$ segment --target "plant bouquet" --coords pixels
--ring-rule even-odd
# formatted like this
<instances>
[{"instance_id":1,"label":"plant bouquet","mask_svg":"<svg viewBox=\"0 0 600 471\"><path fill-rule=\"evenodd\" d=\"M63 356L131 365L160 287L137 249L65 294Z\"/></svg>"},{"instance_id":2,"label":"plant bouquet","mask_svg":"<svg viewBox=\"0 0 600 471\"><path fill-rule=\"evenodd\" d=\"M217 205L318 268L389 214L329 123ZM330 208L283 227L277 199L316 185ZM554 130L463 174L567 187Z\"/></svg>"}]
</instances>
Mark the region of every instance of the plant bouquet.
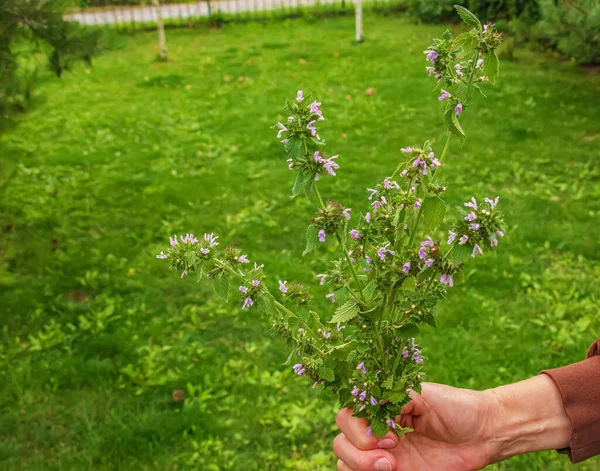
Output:
<instances>
[{"instance_id":1,"label":"plant bouquet","mask_svg":"<svg viewBox=\"0 0 600 471\"><path fill-rule=\"evenodd\" d=\"M469 10L456 6L459 15L472 29L454 37L448 30L425 51L429 74L435 78L441 90L438 100L445 103L444 116L448 131L442 152L437 158L430 141L401 148L403 159L391 175L368 190L368 209L360 215L340 203L323 198L318 187L320 178L336 175L340 167L337 155L327 156L317 127L324 119L320 103L299 91L295 99L286 103L287 121L276 124L277 136L284 145L289 169L297 175L292 190L293 196L304 194L318 202L318 209L306 231L305 255L332 240L339 244L340 258L332 261L317 277L320 285L327 285L333 314L322 316L310 308L311 296L305 285L279 280L272 293L263 266L251 261L238 247L228 246L223 251L216 235L207 232L201 239L189 234L170 238L170 247L158 255L183 277L194 274L200 280L212 281L216 293L226 300L232 295L236 296L243 310L259 310L271 318L274 331L288 340L290 351L288 362L296 374L310 378L314 385L338 394L341 407L353 407L355 416L365 418L370 424L369 433L382 437L392 428L399 435L405 432L394 420L409 399L409 390L419 391L424 374L424 358L415 337L422 322L435 326L436 306L450 288L462 279L462 262L496 247L503 234L503 218L497 207L498 198L471 199L458 209L459 217L451 223L447 245L429 236L446 220L447 206L442 196L447 186L439 179L451 138L466 139L459 117L469 109L468 95L474 90L483 95L482 85L493 82L498 72L498 61L495 51L502 39L492 24L483 25Z\"/></svg>"}]
</instances>

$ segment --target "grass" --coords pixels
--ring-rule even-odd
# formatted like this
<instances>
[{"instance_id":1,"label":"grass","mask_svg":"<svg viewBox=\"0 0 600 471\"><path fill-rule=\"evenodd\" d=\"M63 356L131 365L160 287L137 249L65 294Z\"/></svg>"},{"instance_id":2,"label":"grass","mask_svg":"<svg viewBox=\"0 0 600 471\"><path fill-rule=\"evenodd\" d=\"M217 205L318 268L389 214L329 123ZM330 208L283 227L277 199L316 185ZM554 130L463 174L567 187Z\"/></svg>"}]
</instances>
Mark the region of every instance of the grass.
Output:
<instances>
[{"instance_id":1,"label":"grass","mask_svg":"<svg viewBox=\"0 0 600 471\"><path fill-rule=\"evenodd\" d=\"M271 124L283 119L282 103L300 88L320 98L327 119L320 128L330 151L341 155L339 177L323 179L323 194L356 209L366 206L366 187L388 175L401 157L399 147L433 137L439 149L444 130L433 84L427 77L422 51L441 26L414 26L404 19L368 16L365 22L366 42L354 45L352 18L237 25L218 30L168 31L171 63L158 63L154 32L128 37L122 50L100 57L91 71L80 67L60 80L50 79L40 88L32 108L1 135L2 175L0 287L3 341L0 347L0 461L3 470L157 469L331 470L336 462L330 450L335 431L335 400L318 394L285 367L285 346L270 335L268 322L253 312L222 304L207 287L167 272L155 257L172 233L214 231L266 266L273 284L277 278L310 282L336 248L327 246L320 255L301 258L304 230L315 206L305 199L289 200L292 180ZM496 254L468 264L466 284L456 287L439 315L439 330L428 329L419 340L428 359L429 380L480 389L523 379L548 368L580 360L589 344L600 335L597 228L600 211L600 171L595 160L600 134L597 106L600 81L569 64L552 62L521 50L515 63L503 62L500 83L464 113L463 126L470 138L462 148L454 141L447 159L448 201L456 206L471 196L499 195L510 227ZM546 452L514 458L491 469L556 470L572 468L566 457ZM323 291L314 285L315 305L327 314ZM578 466L583 470L599 469L599 458ZM185 402L173 401L173 390L185 390Z\"/></svg>"}]
</instances>

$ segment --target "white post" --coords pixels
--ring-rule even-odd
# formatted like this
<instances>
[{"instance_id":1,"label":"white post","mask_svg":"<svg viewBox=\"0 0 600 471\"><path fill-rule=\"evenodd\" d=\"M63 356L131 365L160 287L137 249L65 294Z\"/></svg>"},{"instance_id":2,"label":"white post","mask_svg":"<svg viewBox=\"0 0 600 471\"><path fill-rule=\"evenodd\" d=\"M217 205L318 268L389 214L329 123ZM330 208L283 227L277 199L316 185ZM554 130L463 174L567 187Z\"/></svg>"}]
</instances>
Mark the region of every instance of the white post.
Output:
<instances>
[{"instance_id":1,"label":"white post","mask_svg":"<svg viewBox=\"0 0 600 471\"><path fill-rule=\"evenodd\" d=\"M160 54L160 60L167 61L167 49L166 40L161 8L160 5L159 0L151 0L154 7L156 16L157 17L158 31Z\"/></svg>"},{"instance_id":2,"label":"white post","mask_svg":"<svg viewBox=\"0 0 600 471\"><path fill-rule=\"evenodd\" d=\"M356 41L361 43L362 39L363 28L362 25L362 0L355 0L355 14L356 36Z\"/></svg>"}]
</instances>

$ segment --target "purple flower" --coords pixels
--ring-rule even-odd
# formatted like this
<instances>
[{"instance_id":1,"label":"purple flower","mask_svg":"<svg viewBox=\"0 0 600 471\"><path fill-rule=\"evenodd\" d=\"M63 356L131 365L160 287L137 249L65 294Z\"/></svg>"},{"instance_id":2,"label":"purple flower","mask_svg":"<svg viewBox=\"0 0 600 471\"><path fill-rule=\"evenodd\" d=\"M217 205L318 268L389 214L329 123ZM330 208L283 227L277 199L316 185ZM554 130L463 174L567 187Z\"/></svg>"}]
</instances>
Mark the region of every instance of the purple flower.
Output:
<instances>
[{"instance_id":1,"label":"purple flower","mask_svg":"<svg viewBox=\"0 0 600 471\"><path fill-rule=\"evenodd\" d=\"M324 284L327 277L327 275L325 274L319 274L318 273L317 278L320 278L320 285L322 285Z\"/></svg>"},{"instance_id":2,"label":"purple flower","mask_svg":"<svg viewBox=\"0 0 600 471\"><path fill-rule=\"evenodd\" d=\"M374 189L368 188L367 189L368 192L369 190L370 194L368 198L370 201L377 193L378 195L378 191Z\"/></svg>"},{"instance_id":3,"label":"purple flower","mask_svg":"<svg viewBox=\"0 0 600 471\"><path fill-rule=\"evenodd\" d=\"M303 365L301 364L295 364L293 367L293 371L296 373L298 373L303 367Z\"/></svg>"},{"instance_id":4,"label":"purple flower","mask_svg":"<svg viewBox=\"0 0 600 471\"><path fill-rule=\"evenodd\" d=\"M296 101L298 102L302 102L304 98L303 99L303 94L302 90L299 90L297 93Z\"/></svg>"},{"instance_id":5,"label":"purple flower","mask_svg":"<svg viewBox=\"0 0 600 471\"><path fill-rule=\"evenodd\" d=\"M326 160L323 160L323 167L330 175L335 176L336 174L334 170L335 169L339 169L339 164L338 164L333 160L338 158L338 155L335 155Z\"/></svg>"},{"instance_id":6,"label":"purple flower","mask_svg":"<svg viewBox=\"0 0 600 471\"><path fill-rule=\"evenodd\" d=\"M435 67L429 66L426 67L426 68L429 73L429 77L430 76L436 73L436 71Z\"/></svg>"},{"instance_id":7,"label":"purple flower","mask_svg":"<svg viewBox=\"0 0 600 471\"><path fill-rule=\"evenodd\" d=\"M323 332L323 335L325 339L329 339L331 337L331 333L327 332Z\"/></svg>"},{"instance_id":8,"label":"purple flower","mask_svg":"<svg viewBox=\"0 0 600 471\"><path fill-rule=\"evenodd\" d=\"M279 285L280 292L284 294L287 293L288 289L286 285L287 283L287 281L282 281L280 280L278 281Z\"/></svg>"},{"instance_id":9,"label":"purple flower","mask_svg":"<svg viewBox=\"0 0 600 471\"><path fill-rule=\"evenodd\" d=\"M477 211L478 207L476 199L473 197L472 197L470 202L463 203L465 207L469 207L476 211Z\"/></svg>"},{"instance_id":10,"label":"purple flower","mask_svg":"<svg viewBox=\"0 0 600 471\"><path fill-rule=\"evenodd\" d=\"M375 406L379 403L378 402L374 397L375 396L371 396L370 400L370 404L373 406Z\"/></svg>"},{"instance_id":11,"label":"purple flower","mask_svg":"<svg viewBox=\"0 0 600 471\"><path fill-rule=\"evenodd\" d=\"M463 235L459 240L459 245L463 245L468 241L468 237L467 235Z\"/></svg>"},{"instance_id":12,"label":"purple flower","mask_svg":"<svg viewBox=\"0 0 600 471\"><path fill-rule=\"evenodd\" d=\"M452 244L455 239L456 238L458 234L454 232L449 230L448 232L449 234L448 240L448 244Z\"/></svg>"},{"instance_id":13,"label":"purple flower","mask_svg":"<svg viewBox=\"0 0 600 471\"><path fill-rule=\"evenodd\" d=\"M303 368L298 372L298 376L304 376L305 374L305 369Z\"/></svg>"},{"instance_id":14,"label":"purple flower","mask_svg":"<svg viewBox=\"0 0 600 471\"><path fill-rule=\"evenodd\" d=\"M358 387L354 387L352 391L351 392L352 395L354 396L358 396L359 392L360 394L360 389Z\"/></svg>"},{"instance_id":15,"label":"purple flower","mask_svg":"<svg viewBox=\"0 0 600 471\"><path fill-rule=\"evenodd\" d=\"M288 141L289 143L289 139L284 139L279 142L282 142L280 143L287 144Z\"/></svg>"},{"instance_id":16,"label":"purple flower","mask_svg":"<svg viewBox=\"0 0 600 471\"><path fill-rule=\"evenodd\" d=\"M500 237L504 237L504 233L502 231L498 231L497 230L496 235Z\"/></svg>"},{"instance_id":17,"label":"purple flower","mask_svg":"<svg viewBox=\"0 0 600 471\"><path fill-rule=\"evenodd\" d=\"M258 266L256 262L254 262L254 266L253 271L255 272L259 270L260 269L264 268L264 264L259 265Z\"/></svg>"},{"instance_id":18,"label":"purple flower","mask_svg":"<svg viewBox=\"0 0 600 471\"><path fill-rule=\"evenodd\" d=\"M427 240L421 242L420 245L424 247L426 246L433 247L434 245L434 243L431 237L429 236L427 236Z\"/></svg>"},{"instance_id":19,"label":"purple flower","mask_svg":"<svg viewBox=\"0 0 600 471\"><path fill-rule=\"evenodd\" d=\"M419 158L417 158L413 163L413 167L421 166L422 170L422 174L425 175L427 174L427 165L425 161Z\"/></svg>"},{"instance_id":20,"label":"purple flower","mask_svg":"<svg viewBox=\"0 0 600 471\"><path fill-rule=\"evenodd\" d=\"M404 169L406 170L403 170L402 173L401 171L399 175L400 177L404 177L408 174L408 170Z\"/></svg>"},{"instance_id":21,"label":"purple flower","mask_svg":"<svg viewBox=\"0 0 600 471\"><path fill-rule=\"evenodd\" d=\"M350 214L351 208L346 208L343 212L344 218L345 216L347 220L349 220L351 219L351 215Z\"/></svg>"},{"instance_id":22,"label":"purple flower","mask_svg":"<svg viewBox=\"0 0 600 471\"><path fill-rule=\"evenodd\" d=\"M406 275L410 271L411 263L409 262L407 262L403 265L402 270Z\"/></svg>"},{"instance_id":23,"label":"purple flower","mask_svg":"<svg viewBox=\"0 0 600 471\"><path fill-rule=\"evenodd\" d=\"M244 294L247 293L248 289L248 288L242 285L242 286L239 287L239 291Z\"/></svg>"},{"instance_id":24,"label":"purple flower","mask_svg":"<svg viewBox=\"0 0 600 471\"><path fill-rule=\"evenodd\" d=\"M367 391L366 390L362 392L361 392L358 398L361 402L365 400L367 395Z\"/></svg>"},{"instance_id":25,"label":"purple flower","mask_svg":"<svg viewBox=\"0 0 600 471\"><path fill-rule=\"evenodd\" d=\"M164 251L161 251L157 256L156 254L156 258L161 259L167 259L168 257L167 255L162 252Z\"/></svg>"},{"instance_id":26,"label":"purple flower","mask_svg":"<svg viewBox=\"0 0 600 471\"><path fill-rule=\"evenodd\" d=\"M456 64L455 67L455 68L457 75L462 76L463 74L462 70L462 66L460 64Z\"/></svg>"},{"instance_id":27,"label":"purple flower","mask_svg":"<svg viewBox=\"0 0 600 471\"><path fill-rule=\"evenodd\" d=\"M442 94L438 97L438 101L443 101L443 100L451 97L451 94L447 91L443 89L441 89Z\"/></svg>"},{"instance_id":28,"label":"purple flower","mask_svg":"<svg viewBox=\"0 0 600 471\"><path fill-rule=\"evenodd\" d=\"M207 243L208 241L211 248L218 245L220 244L215 240L218 239L218 236L214 236L213 232L209 234L205 233L204 235L204 239Z\"/></svg>"},{"instance_id":29,"label":"purple flower","mask_svg":"<svg viewBox=\"0 0 600 471\"><path fill-rule=\"evenodd\" d=\"M314 136L316 136L317 132L316 128L314 126L314 122L315 124L316 120L311 120L307 125L307 129L311 131L311 135Z\"/></svg>"},{"instance_id":30,"label":"purple flower","mask_svg":"<svg viewBox=\"0 0 600 471\"><path fill-rule=\"evenodd\" d=\"M476 243L474 246L472 254L473 259L475 257L476 257L477 254L483 255L483 252L479 245Z\"/></svg>"},{"instance_id":31,"label":"purple flower","mask_svg":"<svg viewBox=\"0 0 600 471\"><path fill-rule=\"evenodd\" d=\"M365 257L366 263L371 264L372 264L372 260L367 254Z\"/></svg>"},{"instance_id":32,"label":"purple flower","mask_svg":"<svg viewBox=\"0 0 600 471\"><path fill-rule=\"evenodd\" d=\"M453 277L451 276L452 275L442 274L440 278L440 283L453 287Z\"/></svg>"},{"instance_id":33,"label":"purple flower","mask_svg":"<svg viewBox=\"0 0 600 471\"><path fill-rule=\"evenodd\" d=\"M480 224L476 223L469 225L469 229L472 230L476 231L480 229Z\"/></svg>"},{"instance_id":34,"label":"purple flower","mask_svg":"<svg viewBox=\"0 0 600 471\"><path fill-rule=\"evenodd\" d=\"M471 222L477 219L477 215L473 212L471 212L463 219L466 221Z\"/></svg>"},{"instance_id":35,"label":"purple flower","mask_svg":"<svg viewBox=\"0 0 600 471\"><path fill-rule=\"evenodd\" d=\"M187 276L188 272L187 270L184 270L181 275L181 278L185 278L183 277Z\"/></svg>"},{"instance_id":36,"label":"purple flower","mask_svg":"<svg viewBox=\"0 0 600 471\"><path fill-rule=\"evenodd\" d=\"M413 152L413 148L409 146L405 148L401 148L401 151L405 153L408 153Z\"/></svg>"},{"instance_id":37,"label":"purple flower","mask_svg":"<svg viewBox=\"0 0 600 471\"><path fill-rule=\"evenodd\" d=\"M246 298L243 303L242 309L247 309L254 305L254 303L252 299L250 298Z\"/></svg>"},{"instance_id":38,"label":"purple flower","mask_svg":"<svg viewBox=\"0 0 600 471\"><path fill-rule=\"evenodd\" d=\"M349 231L350 236L354 239L360 239L361 237L360 233L355 229Z\"/></svg>"},{"instance_id":39,"label":"purple flower","mask_svg":"<svg viewBox=\"0 0 600 471\"><path fill-rule=\"evenodd\" d=\"M366 436L372 436L372 431L370 427L367 430L366 434L368 435Z\"/></svg>"},{"instance_id":40,"label":"purple flower","mask_svg":"<svg viewBox=\"0 0 600 471\"><path fill-rule=\"evenodd\" d=\"M457 116L461 114L463 110L463 105L459 103L460 104L457 104L455 108L455 112Z\"/></svg>"},{"instance_id":41,"label":"purple flower","mask_svg":"<svg viewBox=\"0 0 600 471\"><path fill-rule=\"evenodd\" d=\"M441 162L436 158L433 158L431 162L431 165L435 168L441 166Z\"/></svg>"},{"instance_id":42,"label":"purple flower","mask_svg":"<svg viewBox=\"0 0 600 471\"><path fill-rule=\"evenodd\" d=\"M483 29L483 34L486 34L490 25L491 24L484 24Z\"/></svg>"},{"instance_id":43,"label":"purple flower","mask_svg":"<svg viewBox=\"0 0 600 471\"><path fill-rule=\"evenodd\" d=\"M170 242L170 245L173 247L177 246L178 242L177 241L177 237L175 234L171 239L171 237L169 238Z\"/></svg>"},{"instance_id":44,"label":"purple flower","mask_svg":"<svg viewBox=\"0 0 600 471\"><path fill-rule=\"evenodd\" d=\"M366 374L367 372L365 367L364 362L361 362L358 366L357 364L356 370L358 370L362 372L362 374Z\"/></svg>"},{"instance_id":45,"label":"purple flower","mask_svg":"<svg viewBox=\"0 0 600 471\"><path fill-rule=\"evenodd\" d=\"M319 109L321 105L321 102L314 101L314 102L310 104L310 112L319 115L317 116L322 116L322 111Z\"/></svg>"},{"instance_id":46,"label":"purple flower","mask_svg":"<svg viewBox=\"0 0 600 471\"><path fill-rule=\"evenodd\" d=\"M249 261L247 257L247 255L243 255L239 257L238 257L237 261L240 263L249 263Z\"/></svg>"},{"instance_id":47,"label":"purple flower","mask_svg":"<svg viewBox=\"0 0 600 471\"><path fill-rule=\"evenodd\" d=\"M398 183L394 181L390 182L388 178L385 178L384 181L384 187L387 189L392 189L392 188L396 189L400 189L400 187Z\"/></svg>"},{"instance_id":48,"label":"purple flower","mask_svg":"<svg viewBox=\"0 0 600 471\"><path fill-rule=\"evenodd\" d=\"M260 282L259 280L252 280L251 282L252 286L257 287L259 286Z\"/></svg>"},{"instance_id":49,"label":"purple flower","mask_svg":"<svg viewBox=\"0 0 600 471\"><path fill-rule=\"evenodd\" d=\"M477 69L481 68L482 64L483 64L484 60L485 59L482 58L478 59L476 63L476 67Z\"/></svg>"},{"instance_id":50,"label":"purple flower","mask_svg":"<svg viewBox=\"0 0 600 471\"><path fill-rule=\"evenodd\" d=\"M294 163L293 159L287 159L288 166L289 170L293 170L294 164Z\"/></svg>"},{"instance_id":51,"label":"purple flower","mask_svg":"<svg viewBox=\"0 0 600 471\"><path fill-rule=\"evenodd\" d=\"M389 428L394 429L396 426L396 424L393 419L388 419L387 421L386 419L386 424L387 424Z\"/></svg>"},{"instance_id":52,"label":"purple flower","mask_svg":"<svg viewBox=\"0 0 600 471\"><path fill-rule=\"evenodd\" d=\"M426 60L432 62L430 63L434 63L436 60L438 56L438 52L437 52L433 50L425 50L424 52L426 55Z\"/></svg>"},{"instance_id":53,"label":"purple flower","mask_svg":"<svg viewBox=\"0 0 600 471\"><path fill-rule=\"evenodd\" d=\"M435 259L431 258L430 258L426 260L425 263L426 266L429 267L435 262Z\"/></svg>"},{"instance_id":54,"label":"purple flower","mask_svg":"<svg viewBox=\"0 0 600 471\"><path fill-rule=\"evenodd\" d=\"M294 117L292 116L288 116L288 122L292 122L294 119Z\"/></svg>"},{"instance_id":55,"label":"purple flower","mask_svg":"<svg viewBox=\"0 0 600 471\"><path fill-rule=\"evenodd\" d=\"M424 247L420 247L418 251L419 258L422 260L426 258L427 254L427 249Z\"/></svg>"},{"instance_id":56,"label":"purple flower","mask_svg":"<svg viewBox=\"0 0 600 471\"><path fill-rule=\"evenodd\" d=\"M402 355L405 359L408 358L409 354L408 348L405 346L402 351Z\"/></svg>"},{"instance_id":57,"label":"purple flower","mask_svg":"<svg viewBox=\"0 0 600 471\"><path fill-rule=\"evenodd\" d=\"M181 236L180 237L181 242L187 244L194 244L198 243L198 239L192 234L187 233L185 237Z\"/></svg>"},{"instance_id":58,"label":"purple flower","mask_svg":"<svg viewBox=\"0 0 600 471\"><path fill-rule=\"evenodd\" d=\"M420 208L421 206L422 201L421 199L417 199L417 200L414 205L415 206L413 206L415 210Z\"/></svg>"},{"instance_id":59,"label":"purple flower","mask_svg":"<svg viewBox=\"0 0 600 471\"><path fill-rule=\"evenodd\" d=\"M499 199L499 196L493 200L489 198L484 198L484 201L488 202L489 205L490 203L491 208L494 209L498 203Z\"/></svg>"},{"instance_id":60,"label":"purple flower","mask_svg":"<svg viewBox=\"0 0 600 471\"><path fill-rule=\"evenodd\" d=\"M279 128L277 136L278 139L282 139L281 138L282 133L288 131L288 130L282 123L278 122L277 125Z\"/></svg>"},{"instance_id":61,"label":"purple flower","mask_svg":"<svg viewBox=\"0 0 600 471\"><path fill-rule=\"evenodd\" d=\"M364 218L368 224L369 223L371 222L371 215L368 211L364 217Z\"/></svg>"},{"instance_id":62,"label":"purple flower","mask_svg":"<svg viewBox=\"0 0 600 471\"><path fill-rule=\"evenodd\" d=\"M496 234L492 234L489 238L490 242L490 247L496 247L498 244L498 242Z\"/></svg>"},{"instance_id":63,"label":"purple flower","mask_svg":"<svg viewBox=\"0 0 600 471\"><path fill-rule=\"evenodd\" d=\"M339 325L341 324L339 323L338 322L336 328L338 332L339 332L347 327L343 325Z\"/></svg>"},{"instance_id":64,"label":"purple flower","mask_svg":"<svg viewBox=\"0 0 600 471\"><path fill-rule=\"evenodd\" d=\"M326 295L326 299L330 299L332 303L335 303L336 299L335 301L335 293L330 293Z\"/></svg>"},{"instance_id":65,"label":"purple flower","mask_svg":"<svg viewBox=\"0 0 600 471\"><path fill-rule=\"evenodd\" d=\"M206 248L201 248L200 250L202 254L207 255L210 251L210 249Z\"/></svg>"},{"instance_id":66,"label":"purple flower","mask_svg":"<svg viewBox=\"0 0 600 471\"><path fill-rule=\"evenodd\" d=\"M324 242L326 237L326 234L324 230L320 230L318 233L318 238L320 242Z\"/></svg>"},{"instance_id":67,"label":"purple flower","mask_svg":"<svg viewBox=\"0 0 600 471\"><path fill-rule=\"evenodd\" d=\"M385 260L386 256L386 252L393 256L396 254L393 250L388 250L390 249L386 248L390 246L390 242L389 242L382 247L378 249L377 253L378 257L382 260Z\"/></svg>"}]
</instances>

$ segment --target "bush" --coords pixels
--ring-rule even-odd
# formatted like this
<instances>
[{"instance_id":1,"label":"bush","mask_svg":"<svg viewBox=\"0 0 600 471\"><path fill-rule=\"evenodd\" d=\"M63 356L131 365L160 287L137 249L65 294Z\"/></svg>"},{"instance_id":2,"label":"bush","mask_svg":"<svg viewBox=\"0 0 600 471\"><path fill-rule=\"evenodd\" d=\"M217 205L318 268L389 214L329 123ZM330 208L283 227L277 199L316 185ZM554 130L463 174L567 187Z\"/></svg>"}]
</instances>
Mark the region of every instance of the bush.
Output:
<instances>
[{"instance_id":1,"label":"bush","mask_svg":"<svg viewBox=\"0 0 600 471\"><path fill-rule=\"evenodd\" d=\"M539 19L539 6L537 0L468 0L466 7L478 16L486 21L511 20L525 16L532 19Z\"/></svg>"},{"instance_id":2,"label":"bush","mask_svg":"<svg viewBox=\"0 0 600 471\"><path fill-rule=\"evenodd\" d=\"M600 64L600 0L573 0L556 3L552 0L540 0L540 7L542 19L535 26L531 32L531 39L543 47L554 49L583 64Z\"/></svg>"},{"instance_id":3,"label":"bush","mask_svg":"<svg viewBox=\"0 0 600 471\"><path fill-rule=\"evenodd\" d=\"M409 14L419 21L426 23L437 23L452 18L454 10L453 5L458 2L455 0L409 0L408 5Z\"/></svg>"}]
</instances>

